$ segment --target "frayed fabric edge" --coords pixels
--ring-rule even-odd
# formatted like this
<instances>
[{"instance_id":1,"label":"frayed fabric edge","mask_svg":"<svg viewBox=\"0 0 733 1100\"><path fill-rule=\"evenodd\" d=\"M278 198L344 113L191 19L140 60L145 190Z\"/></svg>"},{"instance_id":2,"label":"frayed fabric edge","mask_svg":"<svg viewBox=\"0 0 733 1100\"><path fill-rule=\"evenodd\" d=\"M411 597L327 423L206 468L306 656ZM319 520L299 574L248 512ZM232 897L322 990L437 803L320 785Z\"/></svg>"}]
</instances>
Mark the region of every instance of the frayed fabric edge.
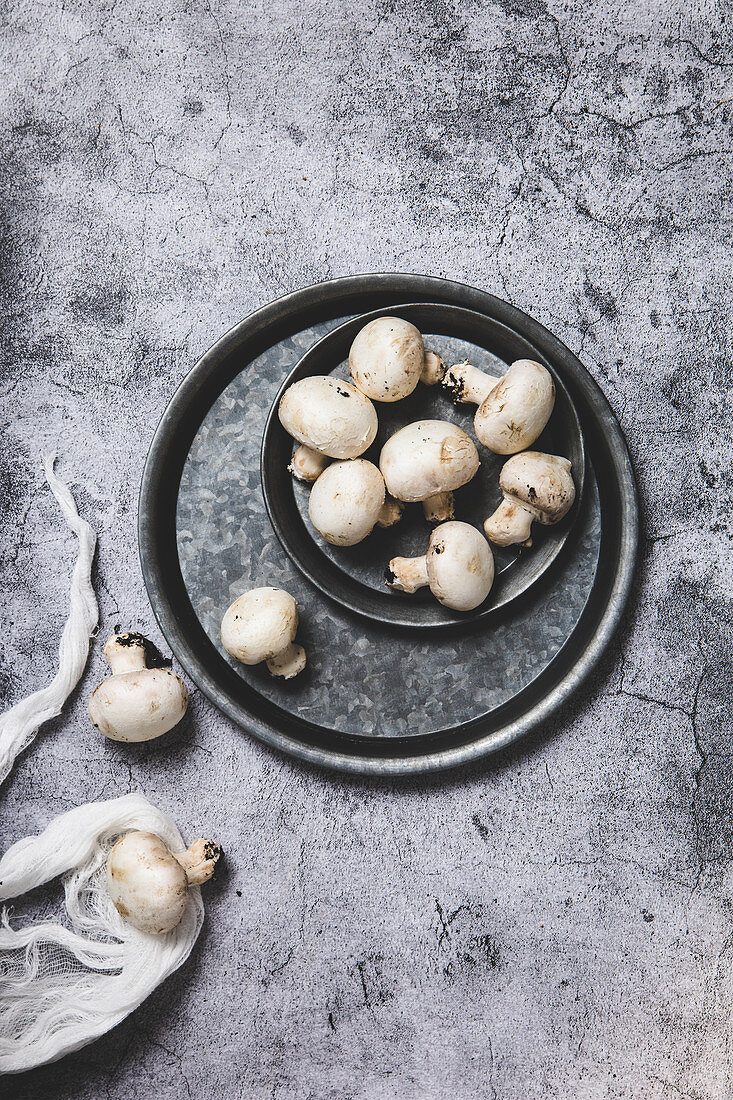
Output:
<instances>
[{"instance_id":1,"label":"frayed fabric edge","mask_svg":"<svg viewBox=\"0 0 733 1100\"><path fill-rule=\"evenodd\" d=\"M59 715L64 704L82 676L88 657L90 640L97 627L99 618L98 605L91 581L91 571L96 545L96 532L79 514L71 491L54 473L55 454L44 457L44 469L47 481L69 526L79 539L79 551L72 577L69 615L60 640L58 672L50 684L22 700L0 717L0 785L6 779L17 757L34 739L41 725Z\"/></svg>"}]
</instances>

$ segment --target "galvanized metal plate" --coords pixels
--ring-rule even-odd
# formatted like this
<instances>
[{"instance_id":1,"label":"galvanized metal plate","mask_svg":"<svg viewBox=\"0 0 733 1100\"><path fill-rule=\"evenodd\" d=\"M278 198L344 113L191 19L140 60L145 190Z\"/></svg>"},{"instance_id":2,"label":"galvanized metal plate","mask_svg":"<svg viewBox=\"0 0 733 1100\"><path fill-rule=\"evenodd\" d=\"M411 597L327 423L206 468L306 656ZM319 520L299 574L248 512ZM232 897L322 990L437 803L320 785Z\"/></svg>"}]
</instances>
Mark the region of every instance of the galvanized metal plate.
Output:
<instances>
[{"instance_id":1,"label":"galvanized metal plate","mask_svg":"<svg viewBox=\"0 0 733 1100\"><path fill-rule=\"evenodd\" d=\"M612 637L630 593L638 550L638 512L634 479L622 433L601 391L573 354L536 321L496 298L461 284L415 275L365 275L327 282L292 294L256 312L227 333L196 365L176 392L155 434L147 460L140 492L139 535L143 571L155 614L176 657L205 694L244 729L282 751L322 765L371 774L408 774L452 766L491 753L531 731L561 706L594 667ZM283 380L317 339L355 315L416 302L442 303L472 310L508 328L535 348L565 386L582 426L587 456L584 493L567 545L538 582L488 620L447 625L437 633L368 620L323 595L285 556L268 520L260 482L259 453L264 424ZM218 642L221 614L238 593L257 584L277 584L291 591L301 605L300 639L309 652L307 672L288 683L271 678L263 667L245 668L230 660Z\"/></svg>"}]
</instances>

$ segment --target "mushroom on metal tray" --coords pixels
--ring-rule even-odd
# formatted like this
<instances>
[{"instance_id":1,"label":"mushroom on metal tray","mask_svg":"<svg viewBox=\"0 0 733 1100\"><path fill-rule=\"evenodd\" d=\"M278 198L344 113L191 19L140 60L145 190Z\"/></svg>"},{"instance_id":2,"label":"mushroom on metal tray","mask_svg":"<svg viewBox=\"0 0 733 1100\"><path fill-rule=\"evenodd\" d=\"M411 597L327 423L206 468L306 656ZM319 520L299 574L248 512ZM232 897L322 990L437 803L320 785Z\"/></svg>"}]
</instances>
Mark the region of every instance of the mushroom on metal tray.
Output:
<instances>
[{"instance_id":1,"label":"mushroom on metal tray","mask_svg":"<svg viewBox=\"0 0 733 1100\"><path fill-rule=\"evenodd\" d=\"M373 401L391 403L409 396L421 380L428 384L436 383L445 371L445 365L437 353L425 349L422 335L414 325L402 318L385 316L373 320L361 329L352 343L349 355L350 372L355 385Z\"/></svg>"},{"instance_id":2,"label":"mushroom on metal tray","mask_svg":"<svg viewBox=\"0 0 733 1100\"><path fill-rule=\"evenodd\" d=\"M532 445L544 429L553 411L555 399L555 386L550 372L542 365L532 360L522 359L514 361L502 378L493 377L466 362L454 365L446 371L440 385L455 403L468 403L478 405L474 420L474 427L477 439L493 453L508 455L515 454Z\"/></svg>"},{"instance_id":3,"label":"mushroom on metal tray","mask_svg":"<svg viewBox=\"0 0 733 1100\"><path fill-rule=\"evenodd\" d=\"M295 450L289 470L298 478L305 481L314 481L328 464L328 459L352 459L360 456L372 443L376 435L378 423L376 411L372 403L362 392L349 382L327 376L310 376L295 383L286 390L279 403L278 415L284 430L302 445Z\"/></svg>"},{"instance_id":4,"label":"mushroom on metal tray","mask_svg":"<svg viewBox=\"0 0 733 1100\"><path fill-rule=\"evenodd\" d=\"M455 610L469 611L480 605L488 595L494 581L494 560L490 547L478 530L470 525L459 521L452 521L440 525L432 531L426 555L414 558L398 557L391 560L387 568L386 583L391 587L410 594L428 585L432 593L441 604Z\"/></svg>"},{"instance_id":5,"label":"mushroom on metal tray","mask_svg":"<svg viewBox=\"0 0 733 1100\"><path fill-rule=\"evenodd\" d=\"M499 484L503 494L503 501L483 525L486 535L493 544L504 546L520 543L531 545L530 533L533 520L547 526L561 521L569 511L575 499L575 487L571 472L571 462L566 458L533 451L526 451L509 459L501 470Z\"/></svg>"},{"instance_id":6,"label":"mushroom on metal tray","mask_svg":"<svg viewBox=\"0 0 733 1100\"><path fill-rule=\"evenodd\" d=\"M261 587L246 592L239 596L225 612L221 626L221 639L225 650L238 661L249 666L266 661L268 669L273 676L290 679L299 674L306 667L306 654L303 647L294 643L298 625L298 606L294 598L284 590L271 587Z\"/></svg>"},{"instance_id":7,"label":"mushroom on metal tray","mask_svg":"<svg viewBox=\"0 0 733 1100\"><path fill-rule=\"evenodd\" d=\"M404 507L401 503L387 496L383 476L374 464L364 459L334 462L318 479L311 490L309 501L309 514L312 524L327 542L340 546L352 546L366 538L375 526L390 527L399 521Z\"/></svg>"},{"instance_id":8,"label":"mushroom on metal tray","mask_svg":"<svg viewBox=\"0 0 733 1100\"><path fill-rule=\"evenodd\" d=\"M432 522L441 522L451 518L454 513L453 491L469 482L477 472L480 464L476 445L460 427L445 421L423 420L408 425L394 433L383 446L378 462L388 491L395 499L407 502L422 502L426 518Z\"/></svg>"}]
</instances>

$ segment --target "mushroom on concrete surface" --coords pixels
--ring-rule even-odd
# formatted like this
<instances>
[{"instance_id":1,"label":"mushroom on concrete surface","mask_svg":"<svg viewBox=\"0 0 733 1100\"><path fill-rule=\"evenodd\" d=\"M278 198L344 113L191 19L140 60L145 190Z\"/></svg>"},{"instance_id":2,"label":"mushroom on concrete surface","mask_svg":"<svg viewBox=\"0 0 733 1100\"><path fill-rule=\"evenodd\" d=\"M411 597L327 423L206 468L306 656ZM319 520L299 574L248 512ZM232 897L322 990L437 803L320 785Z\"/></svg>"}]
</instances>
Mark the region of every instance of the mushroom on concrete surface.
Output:
<instances>
[{"instance_id":1,"label":"mushroom on concrete surface","mask_svg":"<svg viewBox=\"0 0 733 1100\"><path fill-rule=\"evenodd\" d=\"M134 831L122 837L111 850L106 865L106 883L108 892L115 907L125 921L142 932L158 935L168 933L180 923L187 904L187 894L189 887L202 884L210 878L221 855L221 848L211 840L198 839L184 852L172 853L158 836L150 832Z\"/></svg>"},{"instance_id":2,"label":"mushroom on concrete surface","mask_svg":"<svg viewBox=\"0 0 733 1100\"><path fill-rule=\"evenodd\" d=\"M140 634L133 632L115 633L105 644L104 655L113 673L93 691L88 708L92 723L108 738L123 742L141 742L157 738L176 726L185 713L188 702L188 692L181 678L167 668L148 668L148 653L155 648Z\"/></svg>"},{"instance_id":3,"label":"mushroom on concrete surface","mask_svg":"<svg viewBox=\"0 0 733 1100\"><path fill-rule=\"evenodd\" d=\"M379 464L388 492L398 500L408 502L422 501L426 518L432 522L440 522L452 518L454 510L453 491L470 481L479 468L479 457L475 444L461 428L446 421L422 420L408 425L394 433L382 447Z\"/></svg>"},{"instance_id":4,"label":"mushroom on concrete surface","mask_svg":"<svg viewBox=\"0 0 733 1100\"><path fill-rule=\"evenodd\" d=\"M494 577L494 560L490 547L478 530L470 525L459 521L452 521L440 525L432 531L426 556L413 558L397 557L388 563L386 583L391 587L410 594L427 585L440 603L454 610L465 611L473 610L485 600L492 586Z\"/></svg>"},{"instance_id":5,"label":"mushroom on concrete surface","mask_svg":"<svg viewBox=\"0 0 733 1100\"><path fill-rule=\"evenodd\" d=\"M284 590L271 587L260 587L244 593L237 598L226 611L221 624L221 639L225 650L237 660L246 665L256 665L265 660L272 676L290 679L299 674L306 666L306 653L302 646L294 644L298 623L298 607L294 598Z\"/></svg>"},{"instance_id":6,"label":"mushroom on concrete surface","mask_svg":"<svg viewBox=\"0 0 733 1100\"><path fill-rule=\"evenodd\" d=\"M526 451L511 458L503 465L498 482L503 493L503 501L492 515L485 521L484 530L490 541L501 546L523 543L531 545L530 533L533 520L545 525L557 524L568 513L575 499L575 487L571 472L571 463L567 458L531 451Z\"/></svg>"},{"instance_id":7,"label":"mushroom on concrete surface","mask_svg":"<svg viewBox=\"0 0 733 1100\"><path fill-rule=\"evenodd\" d=\"M296 477L306 481L315 481L327 464L326 459L352 459L362 454L374 441L378 424L376 411L372 403L362 392L349 382L327 376L310 376L295 383L287 389L280 401L278 415L284 430L302 445L296 449L289 469Z\"/></svg>"},{"instance_id":8,"label":"mushroom on concrete surface","mask_svg":"<svg viewBox=\"0 0 733 1100\"><path fill-rule=\"evenodd\" d=\"M446 365L437 353L424 348L423 338L416 326L399 317L384 316L371 321L359 331L352 344L349 355L350 372L354 382L361 391L374 401L390 403L403 399L414 391L419 381L432 386L441 379Z\"/></svg>"},{"instance_id":9,"label":"mushroom on concrete surface","mask_svg":"<svg viewBox=\"0 0 733 1100\"><path fill-rule=\"evenodd\" d=\"M312 524L327 542L340 546L351 546L360 542L370 534L375 525L388 528L400 520L402 509L401 503L391 498L387 498L383 476L374 464L364 459L334 462L319 478L311 490L309 502L309 514Z\"/></svg>"},{"instance_id":10,"label":"mushroom on concrete surface","mask_svg":"<svg viewBox=\"0 0 733 1100\"><path fill-rule=\"evenodd\" d=\"M494 453L509 455L517 453L532 445L542 432L553 410L555 398L555 386L550 372L542 365L532 360L521 359L513 362L503 377L498 378L488 375L467 362L455 365L445 372L441 385L455 403L469 403L478 405L474 420L474 427L478 440Z\"/></svg>"}]
</instances>

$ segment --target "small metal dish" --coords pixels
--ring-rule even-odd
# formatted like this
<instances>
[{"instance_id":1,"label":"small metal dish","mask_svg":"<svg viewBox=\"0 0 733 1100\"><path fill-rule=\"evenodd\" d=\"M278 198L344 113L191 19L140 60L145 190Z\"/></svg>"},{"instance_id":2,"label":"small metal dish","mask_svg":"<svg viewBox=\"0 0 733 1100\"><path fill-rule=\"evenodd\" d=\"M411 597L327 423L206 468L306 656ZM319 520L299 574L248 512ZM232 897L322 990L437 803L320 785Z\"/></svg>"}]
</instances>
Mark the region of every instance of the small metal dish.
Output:
<instances>
[{"instance_id":1,"label":"small metal dish","mask_svg":"<svg viewBox=\"0 0 733 1100\"><path fill-rule=\"evenodd\" d=\"M523 594L545 574L563 549L581 505L585 470L584 443L577 413L561 379L539 350L512 329L476 311L435 302L397 305L357 316L327 334L310 348L283 382L271 406L263 434L260 467L264 499L275 534L295 565L323 594L349 610L384 624L426 630L487 619ZM313 528L308 517L309 486L295 480L287 469L294 443L281 426L277 413L281 396L294 382L317 374L349 379L348 352L358 330L377 317L391 315L410 321L423 333L426 347L438 352L448 364L467 358L476 366L499 377L515 359L529 358L542 362L553 374L557 397L550 421L532 449L570 458L576 489L576 502L567 517L555 527L533 526L532 548L493 547L497 577L486 601L472 612L456 612L439 604L426 588L410 596L386 588L385 566L393 556L416 556L425 553L430 532L419 505L408 505L399 524L387 530L376 529L360 544L347 548L328 545ZM376 403L380 426L374 443L362 457L378 464L380 450L387 438L404 425L423 419L450 420L471 434L475 406L454 406L440 388L419 384L410 396L396 403ZM481 529L484 520L500 504L499 473L508 456L494 455L478 443L481 467L470 483L456 492L456 517Z\"/></svg>"}]
</instances>

